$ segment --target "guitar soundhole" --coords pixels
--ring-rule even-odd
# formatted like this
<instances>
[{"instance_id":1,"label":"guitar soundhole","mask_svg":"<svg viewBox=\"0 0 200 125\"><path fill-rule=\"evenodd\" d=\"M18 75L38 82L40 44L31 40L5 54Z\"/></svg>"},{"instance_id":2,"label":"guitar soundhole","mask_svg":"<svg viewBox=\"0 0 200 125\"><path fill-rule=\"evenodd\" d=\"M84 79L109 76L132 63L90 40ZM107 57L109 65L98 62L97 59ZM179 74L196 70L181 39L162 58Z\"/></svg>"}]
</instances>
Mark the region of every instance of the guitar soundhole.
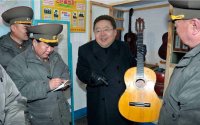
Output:
<instances>
[{"instance_id":1,"label":"guitar soundhole","mask_svg":"<svg viewBox=\"0 0 200 125\"><path fill-rule=\"evenodd\" d=\"M131 42L131 38L127 38L127 42Z\"/></svg>"},{"instance_id":2,"label":"guitar soundhole","mask_svg":"<svg viewBox=\"0 0 200 125\"><path fill-rule=\"evenodd\" d=\"M144 80L142 79L138 79L135 84L138 88L144 88L146 84Z\"/></svg>"}]
</instances>

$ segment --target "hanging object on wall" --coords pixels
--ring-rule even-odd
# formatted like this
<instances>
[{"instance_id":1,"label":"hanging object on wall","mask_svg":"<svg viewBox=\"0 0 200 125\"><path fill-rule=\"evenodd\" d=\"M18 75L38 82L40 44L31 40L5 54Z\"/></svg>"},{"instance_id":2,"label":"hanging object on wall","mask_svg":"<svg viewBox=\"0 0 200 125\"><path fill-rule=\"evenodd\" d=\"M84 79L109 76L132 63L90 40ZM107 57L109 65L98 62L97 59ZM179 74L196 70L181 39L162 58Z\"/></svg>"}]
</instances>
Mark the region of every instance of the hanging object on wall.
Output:
<instances>
[{"instance_id":1,"label":"hanging object on wall","mask_svg":"<svg viewBox=\"0 0 200 125\"><path fill-rule=\"evenodd\" d=\"M136 34L132 32L131 27L131 23L132 23L131 19L134 11L132 7L129 11L129 22L128 33L125 34L124 37L125 42L127 42L134 57L136 57L137 50L136 43L137 38Z\"/></svg>"},{"instance_id":2,"label":"hanging object on wall","mask_svg":"<svg viewBox=\"0 0 200 125\"><path fill-rule=\"evenodd\" d=\"M167 48L168 36L168 32L165 32L162 37L162 44L159 49L158 52L159 57L164 60L166 60L167 52Z\"/></svg>"},{"instance_id":3,"label":"hanging object on wall","mask_svg":"<svg viewBox=\"0 0 200 125\"><path fill-rule=\"evenodd\" d=\"M86 0L42 0L41 3L41 18L44 20L57 20L66 21L70 21L70 31L73 32L85 32L86 24L86 16L85 18L86 12Z\"/></svg>"},{"instance_id":4,"label":"hanging object on wall","mask_svg":"<svg viewBox=\"0 0 200 125\"><path fill-rule=\"evenodd\" d=\"M143 54L140 50L142 50L139 48L143 48L143 36L144 24L144 20L140 18L139 17L136 21L137 41L137 67L134 67L127 70L124 77L124 80L126 84L126 89L122 96L121 96L118 104L120 113L127 119L131 121L140 122L150 122L155 121L158 119L161 106L161 102L154 90L154 88L156 80L156 75L154 71L146 67L144 67L144 63Z\"/></svg>"}]
</instances>

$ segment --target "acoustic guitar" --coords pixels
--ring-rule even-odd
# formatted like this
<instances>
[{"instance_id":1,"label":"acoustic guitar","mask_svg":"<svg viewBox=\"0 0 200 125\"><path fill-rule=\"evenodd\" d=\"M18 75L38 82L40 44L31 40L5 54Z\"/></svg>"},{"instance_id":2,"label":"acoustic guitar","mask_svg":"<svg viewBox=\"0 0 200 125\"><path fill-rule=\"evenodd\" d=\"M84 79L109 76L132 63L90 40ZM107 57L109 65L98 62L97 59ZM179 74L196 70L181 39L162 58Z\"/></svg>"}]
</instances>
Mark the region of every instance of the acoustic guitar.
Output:
<instances>
[{"instance_id":1,"label":"acoustic guitar","mask_svg":"<svg viewBox=\"0 0 200 125\"><path fill-rule=\"evenodd\" d=\"M161 106L161 102L154 90L154 88L156 80L156 75L154 71L146 67L144 67L144 57L142 53L140 51L143 46L143 36L144 24L144 20L140 18L139 17L136 21L137 33L137 67L133 67L129 69L125 72L124 78L126 86L126 90L125 91L120 98L118 105L119 110L122 116L131 121L140 122L150 122L155 121L158 119Z\"/></svg>"},{"instance_id":2,"label":"acoustic guitar","mask_svg":"<svg viewBox=\"0 0 200 125\"><path fill-rule=\"evenodd\" d=\"M125 34L124 38L125 42L127 42L129 46L133 56L135 57L136 55L137 47L136 46L136 42L137 38L136 34L131 31L131 22L132 24L131 18L133 14L134 11L132 7L129 11L129 22L128 33Z\"/></svg>"},{"instance_id":3,"label":"acoustic guitar","mask_svg":"<svg viewBox=\"0 0 200 125\"><path fill-rule=\"evenodd\" d=\"M168 34L168 32L165 32L162 37L162 44L159 49L158 52L159 57L164 60L166 60L167 50Z\"/></svg>"}]
</instances>

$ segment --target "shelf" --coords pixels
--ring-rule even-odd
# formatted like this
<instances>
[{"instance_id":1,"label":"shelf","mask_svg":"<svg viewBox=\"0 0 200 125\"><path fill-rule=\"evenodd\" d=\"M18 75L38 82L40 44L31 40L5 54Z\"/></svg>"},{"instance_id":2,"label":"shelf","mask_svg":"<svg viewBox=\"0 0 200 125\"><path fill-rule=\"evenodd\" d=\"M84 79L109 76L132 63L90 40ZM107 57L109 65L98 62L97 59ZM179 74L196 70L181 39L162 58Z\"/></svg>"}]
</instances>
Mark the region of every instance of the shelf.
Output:
<instances>
[{"instance_id":1,"label":"shelf","mask_svg":"<svg viewBox=\"0 0 200 125\"><path fill-rule=\"evenodd\" d=\"M124 18L116 18L114 17L115 20L124 21Z\"/></svg>"},{"instance_id":2,"label":"shelf","mask_svg":"<svg viewBox=\"0 0 200 125\"><path fill-rule=\"evenodd\" d=\"M115 20L118 32L119 31L123 31L124 30L123 26L124 20L123 15L124 17L124 10L116 9L117 8L112 8L111 13L113 17ZM118 34L121 35L121 33ZM121 37L122 36L118 37L121 38Z\"/></svg>"},{"instance_id":3,"label":"shelf","mask_svg":"<svg viewBox=\"0 0 200 125\"><path fill-rule=\"evenodd\" d=\"M172 63L177 64L186 53L180 52L173 52L171 55L171 62L169 63Z\"/></svg>"},{"instance_id":4,"label":"shelf","mask_svg":"<svg viewBox=\"0 0 200 125\"><path fill-rule=\"evenodd\" d=\"M117 30L122 30L123 32L124 28L117 28Z\"/></svg>"},{"instance_id":5,"label":"shelf","mask_svg":"<svg viewBox=\"0 0 200 125\"><path fill-rule=\"evenodd\" d=\"M187 51L181 51L183 50L178 51L180 50L175 50L172 52L179 53L187 53Z\"/></svg>"}]
</instances>

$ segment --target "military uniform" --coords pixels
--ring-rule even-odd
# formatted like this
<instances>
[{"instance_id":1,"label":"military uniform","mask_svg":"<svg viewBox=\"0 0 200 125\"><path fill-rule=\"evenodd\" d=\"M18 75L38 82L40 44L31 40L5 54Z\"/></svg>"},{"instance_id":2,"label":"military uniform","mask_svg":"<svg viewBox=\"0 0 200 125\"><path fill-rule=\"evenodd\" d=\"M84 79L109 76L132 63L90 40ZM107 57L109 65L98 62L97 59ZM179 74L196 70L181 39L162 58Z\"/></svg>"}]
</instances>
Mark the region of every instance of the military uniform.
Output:
<instances>
[{"instance_id":1,"label":"military uniform","mask_svg":"<svg viewBox=\"0 0 200 125\"><path fill-rule=\"evenodd\" d=\"M9 33L0 37L0 59L1 57L0 63L5 69L12 58L13 59L16 55L17 55L22 52L31 44L31 40L27 40L22 42L22 44L19 44L10 37L11 33L9 31ZM22 6L18 6L20 7L15 7L10 9L6 11L2 14L2 18L6 23L11 25L14 24L24 24L29 25L32 23L31 20L33 16L33 11L30 7Z\"/></svg>"},{"instance_id":2,"label":"military uniform","mask_svg":"<svg viewBox=\"0 0 200 125\"><path fill-rule=\"evenodd\" d=\"M21 45L18 44L10 37L10 33L9 33L5 35L0 38L0 59L1 57L0 63L5 69L10 61L11 60L17 55L24 51L31 43L31 40L24 41Z\"/></svg>"},{"instance_id":3,"label":"military uniform","mask_svg":"<svg viewBox=\"0 0 200 125\"><path fill-rule=\"evenodd\" d=\"M69 125L70 117L69 105L65 96L65 91L69 89L55 91L51 91L49 86L49 82L50 78L56 78L58 77L64 79L69 80L69 71L68 67L64 62L61 57L58 53L54 51L49 57L48 61L42 61L36 56L35 51L31 45L23 52L15 57L10 63L7 68L7 71L17 86L19 90L23 96L27 97L28 103L28 110L30 114L29 117L32 125ZM30 27L28 30L33 33L33 38L39 40L48 44L53 45L57 44L57 40L56 35L62 31L62 25L50 24L41 25Z\"/></svg>"},{"instance_id":4,"label":"military uniform","mask_svg":"<svg viewBox=\"0 0 200 125\"><path fill-rule=\"evenodd\" d=\"M185 55L179 62L175 67L170 79L169 84L167 88L163 97L163 105L160 112L160 116L158 121L158 125L200 125L200 99L199 101L200 93L200 45L198 44L187 53ZM174 6L173 12L171 16L172 21L173 20L186 20L196 18L200 18L200 1L186 0L169 0L169 3ZM188 22L184 22L183 27L188 29L184 31L192 32L191 33L192 35L193 31L193 30L187 30L192 28L193 26L194 31L195 33L197 29L198 29L198 33L196 33L199 37L199 29L200 28L194 28L195 26L191 24L193 23L188 23L188 26L186 26ZM185 43L188 42L188 46L190 42L193 44L195 39L196 40L196 36L193 40L191 37L190 41L184 41ZM188 21L192 22L194 20L190 20ZM200 41L195 41L195 42L199 42ZM177 25L180 26L182 25Z\"/></svg>"},{"instance_id":5,"label":"military uniform","mask_svg":"<svg viewBox=\"0 0 200 125\"><path fill-rule=\"evenodd\" d=\"M11 79L7 74L6 72L0 64L0 125L25 125L24 108L25 108L24 104L26 103L26 99L23 97L22 97L17 88Z\"/></svg>"}]
</instances>

